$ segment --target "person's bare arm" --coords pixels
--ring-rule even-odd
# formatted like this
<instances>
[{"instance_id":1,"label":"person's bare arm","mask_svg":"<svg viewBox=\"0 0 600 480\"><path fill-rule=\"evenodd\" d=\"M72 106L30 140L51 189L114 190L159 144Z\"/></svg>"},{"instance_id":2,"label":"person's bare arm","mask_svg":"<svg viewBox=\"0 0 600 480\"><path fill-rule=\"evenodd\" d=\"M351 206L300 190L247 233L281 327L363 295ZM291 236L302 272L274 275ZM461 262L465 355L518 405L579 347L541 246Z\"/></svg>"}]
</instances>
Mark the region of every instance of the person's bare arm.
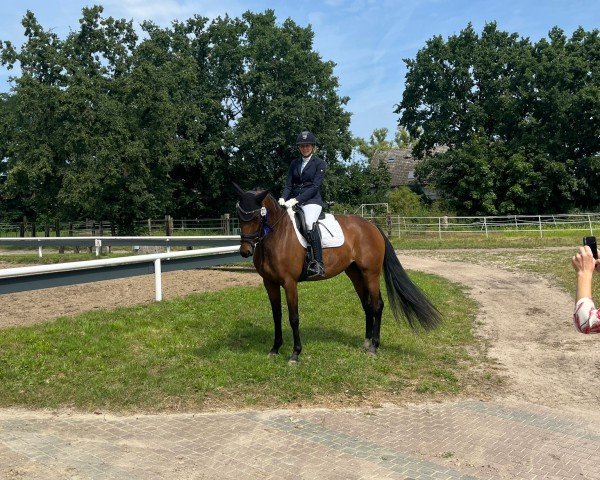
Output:
<instances>
[{"instance_id":1,"label":"person's bare arm","mask_svg":"<svg viewBox=\"0 0 600 480\"><path fill-rule=\"evenodd\" d=\"M576 293L576 302L583 298L592 298L592 277L596 264L596 262L589 247L587 246L581 246L578 253L572 257L572 264L577 274Z\"/></svg>"}]
</instances>

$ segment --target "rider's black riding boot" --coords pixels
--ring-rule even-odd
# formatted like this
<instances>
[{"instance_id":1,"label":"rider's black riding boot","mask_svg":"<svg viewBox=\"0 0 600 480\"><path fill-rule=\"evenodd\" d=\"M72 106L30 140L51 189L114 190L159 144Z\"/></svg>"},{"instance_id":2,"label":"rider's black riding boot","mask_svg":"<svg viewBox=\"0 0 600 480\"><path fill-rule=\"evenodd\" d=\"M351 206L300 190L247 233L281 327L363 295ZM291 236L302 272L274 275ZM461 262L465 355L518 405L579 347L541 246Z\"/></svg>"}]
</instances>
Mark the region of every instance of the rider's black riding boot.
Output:
<instances>
[{"instance_id":1,"label":"rider's black riding boot","mask_svg":"<svg viewBox=\"0 0 600 480\"><path fill-rule=\"evenodd\" d=\"M312 229L308 233L310 245L311 243L312 257L307 266L307 277L309 278L325 276L322 253L322 248L320 230L316 221Z\"/></svg>"}]
</instances>

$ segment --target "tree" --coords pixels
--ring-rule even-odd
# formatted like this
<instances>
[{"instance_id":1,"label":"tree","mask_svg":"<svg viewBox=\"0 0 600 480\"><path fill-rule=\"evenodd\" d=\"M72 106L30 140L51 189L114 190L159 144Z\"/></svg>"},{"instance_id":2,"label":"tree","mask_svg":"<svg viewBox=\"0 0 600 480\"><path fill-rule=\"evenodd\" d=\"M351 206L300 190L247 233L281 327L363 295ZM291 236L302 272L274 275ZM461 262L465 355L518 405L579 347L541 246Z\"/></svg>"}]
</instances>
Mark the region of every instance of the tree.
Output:
<instances>
[{"instance_id":1,"label":"tree","mask_svg":"<svg viewBox=\"0 0 600 480\"><path fill-rule=\"evenodd\" d=\"M233 156L233 176L252 186L261 186L278 190L282 187L289 164L298 155L295 143L296 136L300 131L308 129L316 134L319 140L319 151L331 169L341 159L349 158L352 146L349 130L350 114L343 109L349 98L337 95L338 80L333 74L334 62L323 61L313 49L314 33L310 27L303 28L288 19L279 27L272 9L260 14L248 12L242 16L243 28L240 39L242 68L238 69L233 79L231 103L236 107L233 132L236 147Z\"/></svg>"},{"instance_id":2,"label":"tree","mask_svg":"<svg viewBox=\"0 0 600 480\"><path fill-rule=\"evenodd\" d=\"M0 139L3 139L0 143L0 221L13 222L19 220L20 213L26 210L20 198L12 196L6 191L6 183L8 171L8 161L10 154L9 146L11 145L11 139L14 134L14 120L16 113L16 96L7 94L0 94Z\"/></svg>"},{"instance_id":3,"label":"tree","mask_svg":"<svg viewBox=\"0 0 600 480\"><path fill-rule=\"evenodd\" d=\"M321 151L332 169L350 155L352 145L348 129L350 115L344 108L348 99L337 94L338 83L332 62L323 61L312 48L313 34L310 27L302 28L289 19L279 26L272 10L259 14L247 12L240 18L218 18L212 21L197 16L164 28L144 21L145 38L140 42L130 21L102 17L103 7L83 8L79 29L71 32L64 40L43 29L31 11L22 20L27 40L19 50L7 42L0 42L0 62L9 68L20 63L22 75L14 79L12 114L4 115L5 100L0 104L2 119L8 118L11 135L3 149L4 194L23 201L21 213L33 217L72 219L81 217L111 219L125 230L131 230L134 220L169 213L181 216L213 215L232 210L236 195L229 194L234 178L247 187L263 186L278 192L283 183L289 162L296 153L293 143L298 131L308 128L318 133Z\"/></svg>"},{"instance_id":4,"label":"tree","mask_svg":"<svg viewBox=\"0 0 600 480\"><path fill-rule=\"evenodd\" d=\"M397 129L394 140L398 148L411 148L414 141L414 139L405 127L399 126Z\"/></svg>"},{"instance_id":5,"label":"tree","mask_svg":"<svg viewBox=\"0 0 600 480\"><path fill-rule=\"evenodd\" d=\"M412 150L420 157L438 145L450 147L447 152L424 160L418 172L464 213L534 213L551 208L561 212L583 204L578 192L585 179L582 166L590 163L600 150L600 79L592 73L600 70L600 60L594 52L600 47L597 29L588 33L579 28L569 40L559 28L549 31L549 40L543 39L535 44L514 34L499 31L495 23L485 25L480 37L470 25L445 41L439 36L429 40L413 60L405 60L408 70L403 98L396 112L401 115L400 123L418 139Z\"/></svg>"},{"instance_id":6,"label":"tree","mask_svg":"<svg viewBox=\"0 0 600 480\"><path fill-rule=\"evenodd\" d=\"M413 138L406 128L399 126L395 134L393 142L387 139L389 132L388 128L375 128L368 141L357 136L354 140L358 152L366 159L371 160L375 153L379 151L386 151L395 148L410 148L413 142Z\"/></svg>"}]
</instances>

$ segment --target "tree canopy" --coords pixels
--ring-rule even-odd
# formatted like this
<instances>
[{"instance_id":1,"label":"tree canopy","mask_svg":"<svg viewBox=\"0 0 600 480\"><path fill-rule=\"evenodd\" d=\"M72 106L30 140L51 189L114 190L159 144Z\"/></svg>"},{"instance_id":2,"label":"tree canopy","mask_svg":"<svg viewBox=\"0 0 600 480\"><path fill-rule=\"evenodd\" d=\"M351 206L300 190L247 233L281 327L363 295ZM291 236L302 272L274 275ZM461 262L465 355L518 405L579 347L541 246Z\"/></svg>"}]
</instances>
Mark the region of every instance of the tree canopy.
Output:
<instances>
[{"instance_id":1,"label":"tree canopy","mask_svg":"<svg viewBox=\"0 0 600 480\"><path fill-rule=\"evenodd\" d=\"M448 147L447 152L426 158L417 169L420 180L430 182L462 214L508 214L556 212L599 207L600 189L600 39L598 30L587 32L579 27L569 39L557 26L550 31L547 37L533 44L529 39L499 30L496 23L488 23L479 36L470 24L458 34L444 40L440 35L430 39L414 58L405 60L408 69L403 97L396 111L400 116L399 123L418 139L413 148L415 155L422 156L440 144Z\"/></svg>"},{"instance_id":2,"label":"tree canopy","mask_svg":"<svg viewBox=\"0 0 600 480\"><path fill-rule=\"evenodd\" d=\"M239 18L221 17L211 21L198 15L163 28L149 22L142 23L139 37L131 21L104 16L101 5L83 9L78 28L63 39L41 26L31 11L22 20L26 42L19 48L0 40L0 62L9 69L20 65L20 74L12 79L14 86L11 93L0 97L0 132L4 140L0 146L0 196L3 204L0 215L61 219L104 218L127 228L135 220L169 213L183 218L219 214L233 207L232 179L247 188L262 187L277 191L282 187L290 160L297 155L294 143L298 131L309 129L318 135L320 153L334 171L343 168L353 146L349 130L350 114L344 109L349 99L339 95L333 62L324 60L313 49L313 30L287 19L280 25L271 9L261 13L246 12ZM337 183L328 179L329 198L335 200Z\"/></svg>"}]
</instances>

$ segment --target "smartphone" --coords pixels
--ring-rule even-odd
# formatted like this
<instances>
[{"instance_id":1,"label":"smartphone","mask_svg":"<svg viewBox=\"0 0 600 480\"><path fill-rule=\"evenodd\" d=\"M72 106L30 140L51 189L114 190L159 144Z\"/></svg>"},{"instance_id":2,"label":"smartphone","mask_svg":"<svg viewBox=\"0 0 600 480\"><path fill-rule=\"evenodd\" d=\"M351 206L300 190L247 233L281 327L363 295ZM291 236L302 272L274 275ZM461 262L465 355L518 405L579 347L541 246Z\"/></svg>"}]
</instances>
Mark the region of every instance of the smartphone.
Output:
<instances>
[{"instance_id":1,"label":"smartphone","mask_svg":"<svg viewBox=\"0 0 600 480\"><path fill-rule=\"evenodd\" d=\"M596 238L595 236L588 236L583 238L583 245L585 245L589 246L592 252L594 258L596 259L598 258L598 254Z\"/></svg>"}]
</instances>

